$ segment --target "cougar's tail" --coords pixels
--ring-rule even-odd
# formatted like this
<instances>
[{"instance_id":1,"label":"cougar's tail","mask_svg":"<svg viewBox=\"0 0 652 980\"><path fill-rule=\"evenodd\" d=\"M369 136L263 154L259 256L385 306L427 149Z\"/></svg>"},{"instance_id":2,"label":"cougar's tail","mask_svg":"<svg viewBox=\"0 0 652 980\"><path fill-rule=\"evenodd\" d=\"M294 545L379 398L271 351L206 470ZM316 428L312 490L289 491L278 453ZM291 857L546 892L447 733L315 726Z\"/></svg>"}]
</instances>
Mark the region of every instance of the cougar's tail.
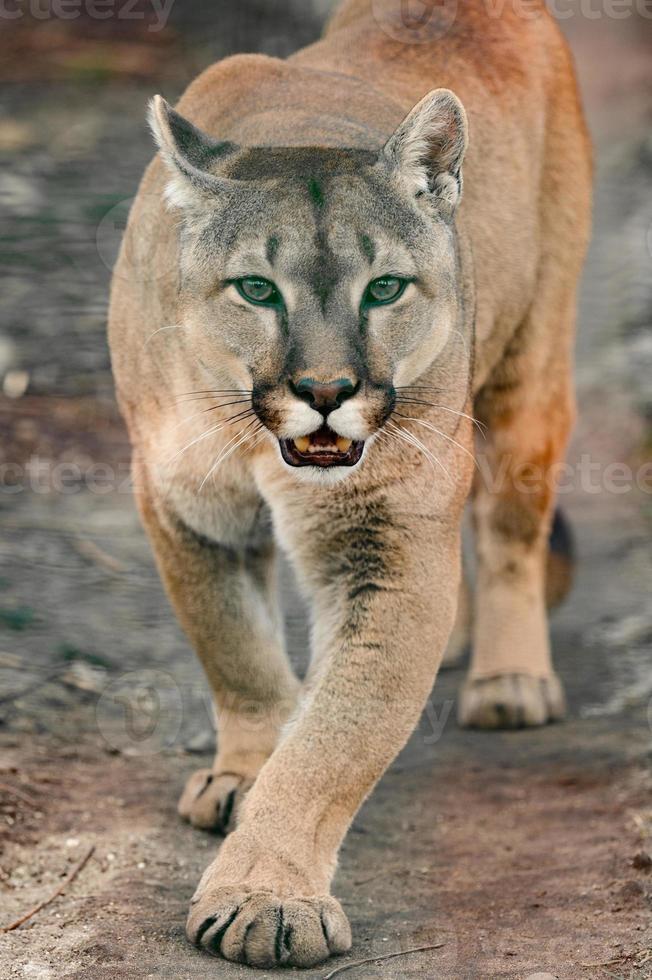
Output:
<instances>
[{"instance_id":1,"label":"cougar's tail","mask_svg":"<svg viewBox=\"0 0 652 980\"><path fill-rule=\"evenodd\" d=\"M546 600L548 608L552 609L561 604L569 594L573 584L575 563L575 551L573 535L568 521L561 510L557 508L554 515L550 537L546 579Z\"/></svg>"}]
</instances>

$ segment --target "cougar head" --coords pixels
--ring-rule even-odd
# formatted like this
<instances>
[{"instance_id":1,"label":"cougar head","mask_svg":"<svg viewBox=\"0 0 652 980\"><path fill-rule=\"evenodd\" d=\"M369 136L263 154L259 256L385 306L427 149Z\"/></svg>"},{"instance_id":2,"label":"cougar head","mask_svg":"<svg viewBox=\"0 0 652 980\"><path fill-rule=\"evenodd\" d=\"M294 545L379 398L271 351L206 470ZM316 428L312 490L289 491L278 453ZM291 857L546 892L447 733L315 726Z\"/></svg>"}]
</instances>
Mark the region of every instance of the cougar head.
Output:
<instances>
[{"instance_id":1,"label":"cougar head","mask_svg":"<svg viewBox=\"0 0 652 980\"><path fill-rule=\"evenodd\" d=\"M326 468L357 466L368 444L394 411L397 388L408 385L425 372L443 348L459 317L459 285L454 214L462 192L461 167L468 140L465 112L455 94L441 88L423 98L379 151L322 147L242 147L207 136L156 96L151 105L151 126L171 176L165 192L171 206L180 212L180 302L184 325L210 376L251 395L253 411L278 442L281 458L288 467L307 467L306 475L322 474Z\"/></svg>"}]
</instances>

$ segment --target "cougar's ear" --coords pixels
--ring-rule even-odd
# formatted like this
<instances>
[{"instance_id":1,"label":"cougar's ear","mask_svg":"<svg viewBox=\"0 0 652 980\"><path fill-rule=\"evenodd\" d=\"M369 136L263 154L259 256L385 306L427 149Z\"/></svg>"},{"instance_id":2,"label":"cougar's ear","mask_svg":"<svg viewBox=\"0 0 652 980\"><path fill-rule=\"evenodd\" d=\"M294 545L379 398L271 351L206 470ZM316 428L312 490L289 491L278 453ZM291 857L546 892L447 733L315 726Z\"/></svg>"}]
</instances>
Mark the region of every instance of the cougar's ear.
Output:
<instances>
[{"instance_id":1,"label":"cougar's ear","mask_svg":"<svg viewBox=\"0 0 652 980\"><path fill-rule=\"evenodd\" d=\"M183 208L196 206L228 188L233 182L215 172L220 161L240 148L234 143L217 141L200 130L173 109L159 94L150 101L148 118L150 126L164 162L170 171L172 178L166 189L166 197L172 205Z\"/></svg>"},{"instance_id":2,"label":"cougar's ear","mask_svg":"<svg viewBox=\"0 0 652 980\"><path fill-rule=\"evenodd\" d=\"M460 199L462 190L462 178L461 169L468 142L468 125L465 111L459 99L448 89L437 89L425 96L411 111L388 141L383 150L384 159L416 195L429 194L454 209Z\"/></svg>"}]
</instances>

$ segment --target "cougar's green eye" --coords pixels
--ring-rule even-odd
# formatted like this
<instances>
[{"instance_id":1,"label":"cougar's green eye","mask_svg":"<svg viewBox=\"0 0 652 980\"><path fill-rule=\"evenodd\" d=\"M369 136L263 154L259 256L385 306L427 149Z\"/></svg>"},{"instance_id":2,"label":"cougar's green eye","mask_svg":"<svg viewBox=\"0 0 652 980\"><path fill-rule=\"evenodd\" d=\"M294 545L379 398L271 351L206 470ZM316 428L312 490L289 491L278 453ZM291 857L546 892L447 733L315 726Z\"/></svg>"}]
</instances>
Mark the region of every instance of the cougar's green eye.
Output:
<instances>
[{"instance_id":1,"label":"cougar's green eye","mask_svg":"<svg viewBox=\"0 0 652 980\"><path fill-rule=\"evenodd\" d=\"M272 306L279 305L282 301L281 296L276 286L270 281L266 279L257 277L246 277L233 282L241 296L251 303L259 305Z\"/></svg>"},{"instance_id":2,"label":"cougar's green eye","mask_svg":"<svg viewBox=\"0 0 652 980\"><path fill-rule=\"evenodd\" d=\"M386 276L374 280L368 285L364 300L366 305L382 305L392 303L399 299L405 290L410 280L405 279L393 276Z\"/></svg>"}]
</instances>

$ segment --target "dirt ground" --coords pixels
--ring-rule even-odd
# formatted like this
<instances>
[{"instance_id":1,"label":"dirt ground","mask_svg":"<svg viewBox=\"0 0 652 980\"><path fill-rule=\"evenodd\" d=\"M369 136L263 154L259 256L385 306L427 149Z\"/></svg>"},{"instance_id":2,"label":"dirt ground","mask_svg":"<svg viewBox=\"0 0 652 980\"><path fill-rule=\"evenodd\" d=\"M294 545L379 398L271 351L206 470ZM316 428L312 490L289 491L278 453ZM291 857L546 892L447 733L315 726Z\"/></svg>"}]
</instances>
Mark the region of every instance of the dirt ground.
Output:
<instances>
[{"instance_id":1,"label":"dirt ground","mask_svg":"<svg viewBox=\"0 0 652 980\"><path fill-rule=\"evenodd\" d=\"M151 149L142 119L146 99L157 90L172 99L203 65L238 48L283 55L317 34L326 2L227 0L209 6L176 0L166 28L151 32L151 7L139 1L143 20L0 20L2 103L0 126L3 279L0 294L0 526L0 927L8 924L63 885L92 846L94 853L62 896L0 939L0 978L112 980L254 976L249 970L198 954L184 942L187 901L219 841L181 824L174 809L184 778L210 760L212 733L207 693L197 664L168 608L132 504L126 436L114 406L104 332L108 281L129 201ZM580 568L574 594L552 622L556 661L571 704L569 721L543 730L490 734L461 731L454 720L462 667L441 673L417 732L360 813L344 846L335 888L353 924L354 947L348 956L303 974L323 980L343 965L352 978L468 980L652 978L652 631L650 526L652 521L652 208L652 21L643 17L613 18L597 2L573 6L563 24L574 48L597 152L596 230L582 293L577 371L581 416L568 458L575 468L562 501L575 529ZM306 662L306 629L300 606L289 600L286 630L295 663ZM639 476L637 489L610 470L615 462ZM354 966L358 960L403 955Z\"/></svg>"}]
</instances>

